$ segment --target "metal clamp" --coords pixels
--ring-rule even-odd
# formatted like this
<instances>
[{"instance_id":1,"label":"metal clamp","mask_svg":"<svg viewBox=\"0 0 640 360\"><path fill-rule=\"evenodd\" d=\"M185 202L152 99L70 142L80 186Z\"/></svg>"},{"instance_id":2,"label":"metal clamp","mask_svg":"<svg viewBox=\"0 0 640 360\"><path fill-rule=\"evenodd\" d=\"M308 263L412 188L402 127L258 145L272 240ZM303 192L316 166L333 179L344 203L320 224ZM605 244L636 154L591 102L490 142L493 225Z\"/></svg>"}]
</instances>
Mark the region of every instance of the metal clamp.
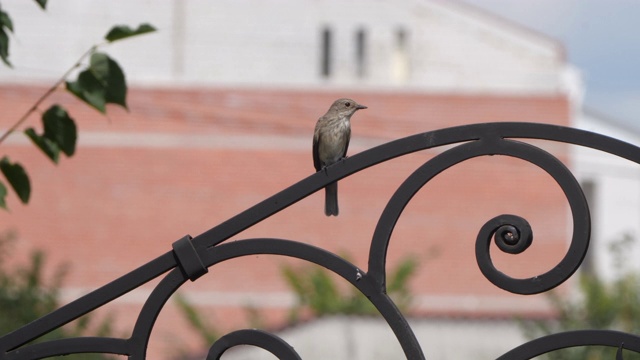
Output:
<instances>
[{"instance_id":1,"label":"metal clamp","mask_svg":"<svg viewBox=\"0 0 640 360\"><path fill-rule=\"evenodd\" d=\"M172 245L173 250L180 268L191 281L195 281L195 280L208 272L208 268L204 266L204 264L192 242L192 238L189 234L174 242Z\"/></svg>"}]
</instances>

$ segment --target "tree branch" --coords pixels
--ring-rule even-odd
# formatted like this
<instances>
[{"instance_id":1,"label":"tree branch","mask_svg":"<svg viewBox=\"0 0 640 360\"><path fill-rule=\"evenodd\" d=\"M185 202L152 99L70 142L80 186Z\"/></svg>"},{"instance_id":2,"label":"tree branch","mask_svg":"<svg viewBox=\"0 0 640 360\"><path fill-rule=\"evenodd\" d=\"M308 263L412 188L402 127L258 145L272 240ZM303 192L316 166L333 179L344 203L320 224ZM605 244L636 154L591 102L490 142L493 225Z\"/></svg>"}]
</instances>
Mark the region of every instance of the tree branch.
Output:
<instances>
[{"instance_id":1,"label":"tree branch","mask_svg":"<svg viewBox=\"0 0 640 360\"><path fill-rule=\"evenodd\" d=\"M74 70L82 65L82 61L88 56L94 52L95 52L99 45L94 45L81 56L72 67L67 70L61 77L60 79L55 82L53 86L46 90L44 94L21 116L19 120L0 136L0 144L24 122L32 113L36 111L43 101L47 99L66 79L71 73Z\"/></svg>"}]
</instances>

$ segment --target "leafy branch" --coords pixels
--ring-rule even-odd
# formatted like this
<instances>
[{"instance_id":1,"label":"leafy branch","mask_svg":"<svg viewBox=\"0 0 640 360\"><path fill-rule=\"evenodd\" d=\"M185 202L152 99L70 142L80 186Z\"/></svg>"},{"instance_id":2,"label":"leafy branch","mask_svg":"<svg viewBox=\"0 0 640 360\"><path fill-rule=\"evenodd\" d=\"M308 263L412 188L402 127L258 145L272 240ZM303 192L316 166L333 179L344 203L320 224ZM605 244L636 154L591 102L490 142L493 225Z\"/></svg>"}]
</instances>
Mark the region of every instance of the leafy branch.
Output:
<instances>
[{"instance_id":1,"label":"leafy branch","mask_svg":"<svg viewBox=\"0 0 640 360\"><path fill-rule=\"evenodd\" d=\"M17 131L30 116L39 109L43 102L64 84L66 90L88 105L105 114L107 104L115 104L127 109L126 99L127 89L125 75L118 63L106 54L98 50L106 45L123 39L156 31L154 27L148 24L143 24L134 29L127 26L115 26L104 36L105 42L93 46L84 53L22 116L0 136L0 145L13 133ZM64 107L55 103L41 114L43 133L38 133L34 127L27 127L23 132L47 157L57 164L62 153L70 158L75 152L77 137L77 125ZM29 177L23 166L17 162L12 162L6 154L0 160L0 171L23 204L27 204L30 198L31 186ZM13 32L13 24L8 14L0 9L0 57L7 66L11 67L8 57L8 42L7 31ZM7 209L6 201L7 187L0 180L0 208ZM90 62L78 75L76 80L72 81L67 80L73 71L82 66L88 57ZM36 0L44 10L47 0Z\"/></svg>"}]
</instances>

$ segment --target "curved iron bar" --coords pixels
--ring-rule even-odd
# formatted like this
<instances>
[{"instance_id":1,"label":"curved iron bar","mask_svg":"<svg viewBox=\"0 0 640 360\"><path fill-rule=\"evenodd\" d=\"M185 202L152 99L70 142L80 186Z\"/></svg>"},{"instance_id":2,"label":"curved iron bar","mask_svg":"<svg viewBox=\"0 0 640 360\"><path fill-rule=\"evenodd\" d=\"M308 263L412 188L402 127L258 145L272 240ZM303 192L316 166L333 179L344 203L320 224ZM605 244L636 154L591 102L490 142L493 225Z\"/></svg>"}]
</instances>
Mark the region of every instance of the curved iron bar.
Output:
<instances>
[{"instance_id":1,"label":"curved iron bar","mask_svg":"<svg viewBox=\"0 0 640 360\"><path fill-rule=\"evenodd\" d=\"M483 226L477 238L476 247L476 254L477 262L483 274L495 285L512 293L525 294L534 294L547 291L559 285L569 278L578 269L586 254L590 238L590 216L586 200L578 182L569 170L558 160L550 154L534 146L503 140L503 155L515 156L533 163L548 172L560 186L564 193L570 206L573 222L573 232L570 246L565 256L554 268L543 274L526 279L514 279L500 272L494 267L490 257L489 246L492 233L497 233L499 229L510 227L516 230L516 234L527 233L520 240L510 243L503 238L497 237L496 242L501 250L513 253L520 253L526 249L532 239L532 233L526 220L516 217L502 217L498 221L494 219ZM513 234L512 229L505 232ZM518 234L516 238L522 237Z\"/></svg>"},{"instance_id":2,"label":"curved iron bar","mask_svg":"<svg viewBox=\"0 0 640 360\"><path fill-rule=\"evenodd\" d=\"M303 243L288 240L263 238L265 239L256 239L240 240L224 244L208 249L201 259L207 268L224 261L243 256L266 254L289 256L305 260L320 265L342 277L369 298L372 303L376 306L387 321L396 335L408 358L415 359L424 358L416 338L400 312L389 297L382 293L378 293L369 276L359 268L340 257L323 249ZM131 359L144 359L151 331L156 320L165 303L175 291L189 279L188 274L184 273L179 267L169 272L154 289L144 305L136 322L131 338L118 345L121 350L116 354L129 355ZM78 347L83 344L68 342L64 354L87 352L83 349ZM41 344L34 344L12 351L7 355L17 358L26 351ZM55 355L60 352L50 352Z\"/></svg>"},{"instance_id":3,"label":"curved iron bar","mask_svg":"<svg viewBox=\"0 0 640 360\"><path fill-rule=\"evenodd\" d=\"M122 355L127 355L127 341L123 339L113 338L91 337L80 337L55 340L35 344L9 352L3 358L14 360L35 360L50 357L81 353L100 353Z\"/></svg>"},{"instance_id":4,"label":"curved iron bar","mask_svg":"<svg viewBox=\"0 0 640 360\"><path fill-rule=\"evenodd\" d=\"M618 358L622 359L621 350L624 349L640 353L640 338L639 336L618 331L608 330L576 330L548 335L528 342L515 348L500 356L497 360L509 360L530 359L543 354L557 350L566 348L591 345L592 346L605 346L618 348Z\"/></svg>"},{"instance_id":5,"label":"curved iron bar","mask_svg":"<svg viewBox=\"0 0 640 360\"><path fill-rule=\"evenodd\" d=\"M218 360L225 351L232 347L239 345L253 345L268 351L280 359L285 360L300 360L300 357L291 346L275 335L260 330L250 329L246 329L233 332L222 337L213 344L208 353L206 360Z\"/></svg>"},{"instance_id":6,"label":"curved iron bar","mask_svg":"<svg viewBox=\"0 0 640 360\"><path fill-rule=\"evenodd\" d=\"M350 283L366 296L380 312L390 325L408 358L415 359L424 358L416 338L401 313L392 301L386 294L377 292L370 277L360 269L339 256L320 248L307 244L289 240L264 238L240 240L224 244L208 249L201 259L205 265L209 267L224 261L239 257L253 255L282 255L300 259L320 265L340 276ZM157 285L144 305L134 329L132 338L141 338L150 333L156 319L165 303L170 297L189 278L178 269L174 269ZM143 359L146 351L147 343L139 343L130 354L132 358Z\"/></svg>"},{"instance_id":7,"label":"curved iron bar","mask_svg":"<svg viewBox=\"0 0 640 360\"><path fill-rule=\"evenodd\" d=\"M550 154L529 144L508 140L490 138L464 144L446 151L428 161L409 176L392 197L381 216L373 236L369 259L369 274L374 277L384 291L386 253L394 227L404 208L415 194L430 180L443 171L463 161L483 155L506 155L516 157L531 162L549 173L560 185L570 203L574 224L572 244L564 259L553 269L545 274L527 279L514 279L503 274L493 266L489 253L490 237L498 228L489 228L488 234L486 224L479 234L476 249L478 264L483 273L493 284L510 292L522 294L532 294L546 291L559 285L576 271L587 252L590 232L588 206L578 183L569 170L558 160ZM515 245L525 246L517 251L524 251L532 239L530 233L524 242L518 242L508 245L503 242L497 242L501 249L512 253ZM514 233L520 233L519 227L530 229L529 223L518 221L521 226L514 226L508 222L499 224L503 226L511 226Z\"/></svg>"},{"instance_id":8,"label":"curved iron bar","mask_svg":"<svg viewBox=\"0 0 640 360\"><path fill-rule=\"evenodd\" d=\"M178 265L172 251L166 253L133 271L94 291L12 332L7 334L0 338L0 359L5 359L6 353L66 324L119 297L157 277ZM113 348L113 354L119 354L128 353L124 345Z\"/></svg>"},{"instance_id":9,"label":"curved iron bar","mask_svg":"<svg viewBox=\"0 0 640 360\"><path fill-rule=\"evenodd\" d=\"M207 272L207 268L217 263L234 257L260 253L298 257L325 267L346 279L368 297L392 328L408 359L424 359L423 354L413 332L393 302L386 295L385 276L386 251L393 228L405 205L423 185L443 170L469 158L485 155L508 155L528 161L547 171L560 185L569 202L574 222L574 232L570 248L558 266L540 276L529 279L513 279L494 269L487 251L492 234L501 250L513 253L525 251L532 239L532 232L526 220L514 215L501 215L487 222L480 231L476 243L476 257L483 274L496 285L513 292L527 294L545 291L565 281L580 264L588 245L590 220L584 196L575 179L560 161L537 147L511 139L540 139L580 145L603 151L640 163L640 149L630 144L605 136L561 126L529 123L489 123L460 126L414 135L379 146L355 155L330 167L325 171L314 174L194 238L187 236L174 243L173 249L128 274L61 308L0 338L0 359L27 359L82 352L105 352L128 355L130 359L144 359L152 327L167 300L187 279L194 281ZM225 244L220 243L277 212L297 202L333 182L374 165L409 153L455 143L463 143L431 159L412 174L395 193L385 208L373 236L367 273L329 252L295 241L272 239L255 239ZM130 339L82 338L59 340L23 346L29 342L103 305L169 271L144 304ZM612 346L619 346L630 335L612 332L607 335L613 339ZM596 338L582 344L599 344ZM564 344L556 344L551 350L561 348ZM624 346L637 352L635 345Z\"/></svg>"}]
</instances>

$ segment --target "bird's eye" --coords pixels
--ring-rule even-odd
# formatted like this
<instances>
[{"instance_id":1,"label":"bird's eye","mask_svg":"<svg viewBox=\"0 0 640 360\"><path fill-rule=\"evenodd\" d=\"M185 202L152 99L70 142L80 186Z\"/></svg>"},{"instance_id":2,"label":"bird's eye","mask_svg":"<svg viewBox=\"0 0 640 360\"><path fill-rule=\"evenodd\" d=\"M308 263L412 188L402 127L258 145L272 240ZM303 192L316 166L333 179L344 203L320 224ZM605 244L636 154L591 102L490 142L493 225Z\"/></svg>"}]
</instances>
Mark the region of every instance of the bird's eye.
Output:
<instances>
[{"instance_id":1,"label":"bird's eye","mask_svg":"<svg viewBox=\"0 0 640 360\"><path fill-rule=\"evenodd\" d=\"M350 107L351 105L351 103L350 102L346 102L345 105L346 107Z\"/></svg>"}]
</instances>

